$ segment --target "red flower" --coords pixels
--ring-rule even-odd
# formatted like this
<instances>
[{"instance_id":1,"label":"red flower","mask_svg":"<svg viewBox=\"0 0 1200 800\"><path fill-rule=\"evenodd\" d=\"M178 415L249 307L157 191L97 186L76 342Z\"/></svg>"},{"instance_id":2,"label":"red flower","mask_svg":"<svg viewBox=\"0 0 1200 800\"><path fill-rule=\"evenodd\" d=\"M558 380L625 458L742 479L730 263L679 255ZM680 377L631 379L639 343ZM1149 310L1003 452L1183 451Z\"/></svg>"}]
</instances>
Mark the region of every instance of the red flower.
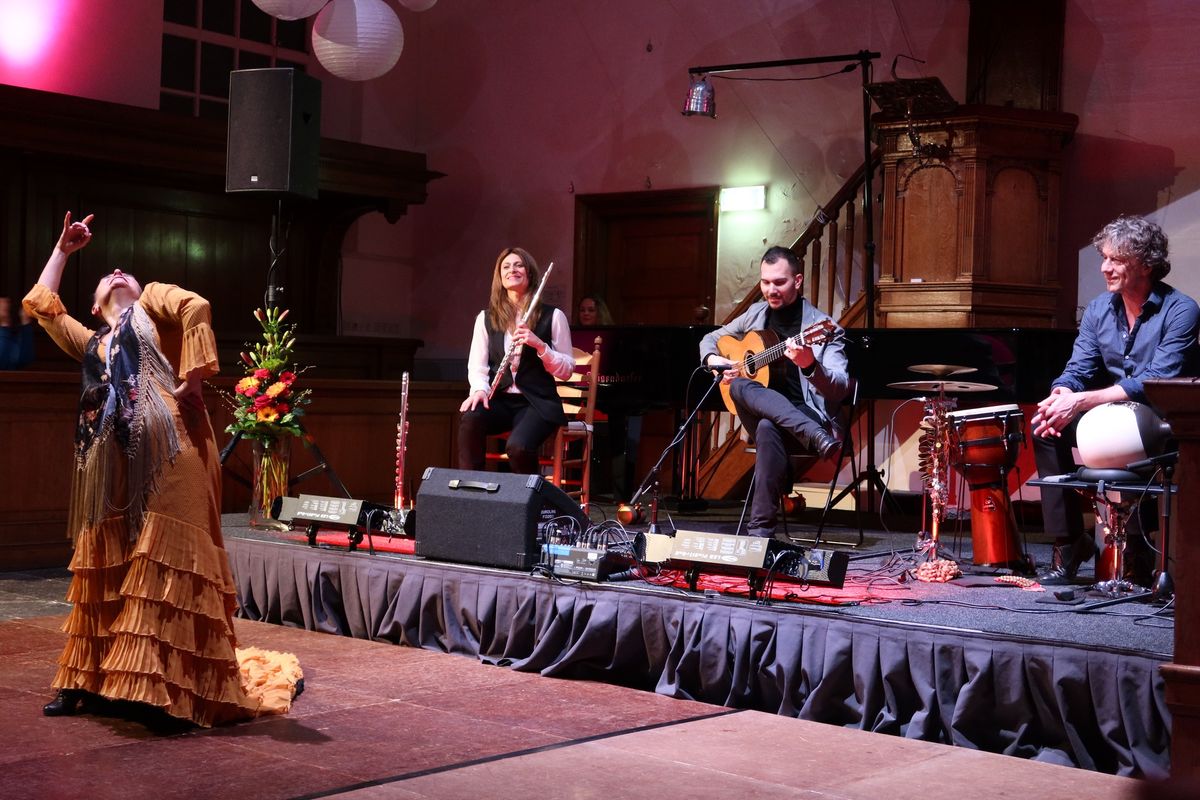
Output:
<instances>
[{"instance_id":1,"label":"red flower","mask_svg":"<svg viewBox=\"0 0 1200 800\"><path fill-rule=\"evenodd\" d=\"M285 384L290 385L296 380L296 376L293 372L289 371L285 371L279 376L279 380Z\"/></svg>"},{"instance_id":2,"label":"red flower","mask_svg":"<svg viewBox=\"0 0 1200 800\"><path fill-rule=\"evenodd\" d=\"M273 403L273 399L265 395L260 395L254 398L252 405L253 408L257 410L265 408Z\"/></svg>"},{"instance_id":3,"label":"red flower","mask_svg":"<svg viewBox=\"0 0 1200 800\"><path fill-rule=\"evenodd\" d=\"M270 370L259 368L253 373L253 377L254 377L260 380L266 380L272 377Z\"/></svg>"}]
</instances>

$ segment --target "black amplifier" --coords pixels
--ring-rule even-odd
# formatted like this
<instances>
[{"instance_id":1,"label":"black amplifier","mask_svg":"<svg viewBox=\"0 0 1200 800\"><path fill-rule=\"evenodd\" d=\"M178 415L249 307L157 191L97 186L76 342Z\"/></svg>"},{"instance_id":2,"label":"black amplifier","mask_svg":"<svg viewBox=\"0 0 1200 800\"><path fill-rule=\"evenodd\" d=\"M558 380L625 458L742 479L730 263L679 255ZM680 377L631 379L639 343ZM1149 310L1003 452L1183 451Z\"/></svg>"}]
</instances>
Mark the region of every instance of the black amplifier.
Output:
<instances>
[{"instance_id":1,"label":"black amplifier","mask_svg":"<svg viewBox=\"0 0 1200 800\"><path fill-rule=\"evenodd\" d=\"M612 571L613 559L606 548L589 547L566 544L547 543L541 546L541 565L555 575L561 577L597 581L604 581Z\"/></svg>"},{"instance_id":2,"label":"black amplifier","mask_svg":"<svg viewBox=\"0 0 1200 800\"><path fill-rule=\"evenodd\" d=\"M849 554L844 551L835 551L820 549L803 549L798 548L781 550L775 555L774 568L776 573L812 583L825 584L838 589L843 588L849 561Z\"/></svg>"}]
</instances>

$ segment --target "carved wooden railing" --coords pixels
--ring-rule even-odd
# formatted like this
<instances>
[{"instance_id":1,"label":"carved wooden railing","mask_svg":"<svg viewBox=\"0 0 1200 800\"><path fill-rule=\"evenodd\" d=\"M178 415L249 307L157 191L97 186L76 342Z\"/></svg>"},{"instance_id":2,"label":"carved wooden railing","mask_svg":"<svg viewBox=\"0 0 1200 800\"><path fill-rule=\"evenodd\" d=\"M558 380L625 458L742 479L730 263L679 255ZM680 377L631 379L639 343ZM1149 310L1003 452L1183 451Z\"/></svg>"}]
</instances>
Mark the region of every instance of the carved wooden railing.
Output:
<instances>
[{"instance_id":1,"label":"carved wooden railing","mask_svg":"<svg viewBox=\"0 0 1200 800\"><path fill-rule=\"evenodd\" d=\"M844 327L862 327L866 320L865 265L869 262L861 216L862 195L865 184L865 168L861 165L817 213L791 247L803 260L805 274L804 295L811 303L832 316ZM696 486L701 497L727 498L743 481L753 465L753 457L745 454L737 421L732 415L724 414L720 420L711 420L708 429L713 433L701 444ZM740 315L762 297L756 281L744 298L725 318L726 323ZM874 174L882 161L877 150L873 155L870 167ZM879 207L876 203L874 231L879 232Z\"/></svg>"}]
</instances>

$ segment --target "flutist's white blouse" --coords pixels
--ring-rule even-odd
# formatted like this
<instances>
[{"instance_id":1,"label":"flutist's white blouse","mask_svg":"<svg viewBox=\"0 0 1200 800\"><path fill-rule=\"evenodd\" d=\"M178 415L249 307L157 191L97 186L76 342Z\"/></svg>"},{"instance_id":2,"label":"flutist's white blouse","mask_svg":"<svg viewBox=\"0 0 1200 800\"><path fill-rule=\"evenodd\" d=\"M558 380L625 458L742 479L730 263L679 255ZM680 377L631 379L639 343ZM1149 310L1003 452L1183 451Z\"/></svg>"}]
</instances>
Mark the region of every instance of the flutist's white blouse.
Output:
<instances>
[{"instance_id":1,"label":"flutist's white blouse","mask_svg":"<svg viewBox=\"0 0 1200 800\"><path fill-rule=\"evenodd\" d=\"M575 366L571 337L567 318L561 309L555 308L552 317L552 339L541 359L543 365L550 374L559 379L565 379L570 376ZM488 355L488 337L485 324L485 311L481 311L476 317L468 360L468 376L471 392L490 390ZM510 368L515 375L520 359L520 349L510 362ZM505 352L511 346L511 332L505 332L504 346ZM520 389L515 380L507 391L511 393L519 393Z\"/></svg>"}]
</instances>

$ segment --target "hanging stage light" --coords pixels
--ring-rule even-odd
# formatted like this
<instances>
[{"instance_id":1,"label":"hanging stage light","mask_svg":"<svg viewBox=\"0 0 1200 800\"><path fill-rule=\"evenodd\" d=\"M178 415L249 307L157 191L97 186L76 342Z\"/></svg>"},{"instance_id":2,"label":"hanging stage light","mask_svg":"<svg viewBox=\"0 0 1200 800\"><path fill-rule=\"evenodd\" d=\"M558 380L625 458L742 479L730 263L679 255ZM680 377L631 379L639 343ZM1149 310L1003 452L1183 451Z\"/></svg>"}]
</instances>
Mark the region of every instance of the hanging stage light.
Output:
<instances>
[{"instance_id":1,"label":"hanging stage light","mask_svg":"<svg viewBox=\"0 0 1200 800\"><path fill-rule=\"evenodd\" d=\"M715 118L715 92L706 75L691 75L692 81L687 94L682 114L686 116L699 115Z\"/></svg>"}]
</instances>

